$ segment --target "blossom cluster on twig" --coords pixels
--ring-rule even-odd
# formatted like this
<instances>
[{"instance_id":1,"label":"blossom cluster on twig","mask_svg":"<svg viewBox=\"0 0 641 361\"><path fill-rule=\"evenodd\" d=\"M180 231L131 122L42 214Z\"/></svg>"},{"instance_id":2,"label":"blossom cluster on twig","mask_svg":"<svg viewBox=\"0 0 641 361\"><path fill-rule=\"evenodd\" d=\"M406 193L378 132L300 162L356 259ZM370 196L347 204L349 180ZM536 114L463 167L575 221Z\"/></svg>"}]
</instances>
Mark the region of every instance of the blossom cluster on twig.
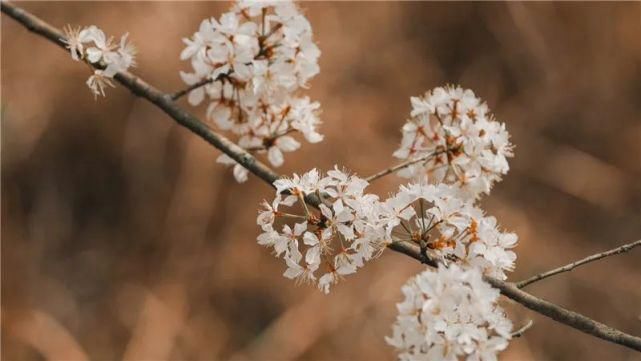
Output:
<instances>
[{"instance_id":1,"label":"blossom cluster on twig","mask_svg":"<svg viewBox=\"0 0 641 361\"><path fill-rule=\"evenodd\" d=\"M107 38L103 31L94 25L82 28L67 25L64 30L66 35L63 40L70 52L72 59L76 61L86 61L93 64L105 64L104 69L94 69L92 74L88 79L86 83L89 88L95 97L101 96L105 97L105 89L107 86L114 87L112 80L116 73L124 71L131 67L136 65L135 56L137 52L135 47L128 40L128 33L124 34L121 38L119 43L115 43L113 37Z\"/></svg>"},{"instance_id":2,"label":"blossom cluster on twig","mask_svg":"<svg viewBox=\"0 0 641 361\"><path fill-rule=\"evenodd\" d=\"M393 327L393 335L385 340L397 349L400 360L495 360L497 353L507 347L512 324L498 305L499 291L482 280L483 275L505 280L505 272L513 270L516 254L512 251L518 240L517 234L500 231L495 217L486 216L476 203L481 194L489 194L493 184L510 169L506 158L513 156L511 143L504 124L497 122L489 112L487 105L468 90L458 87L446 86L430 90L422 97L411 97L412 108L411 117L402 128L403 135L400 148L394 153L396 157L407 161L397 170L400 176L413 179L413 183L401 186L399 192L389 200L390 206L397 211L396 229L406 240L417 243L424 254L430 252L441 259L437 270L427 269L404 285L405 300L398 304L399 313Z\"/></svg>"},{"instance_id":3,"label":"blossom cluster on twig","mask_svg":"<svg viewBox=\"0 0 641 361\"><path fill-rule=\"evenodd\" d=\"M513 156L512 147L504 124L496 121L489 111L487 105L470 90L452 86L434 88L423 96L411 98L412 110L409 118L402 129L403 135L401 146L393 153L396 158L407 160L426 158L425 160L411 165L398 172L399 176L415 179L425 178L431 183L437 184L442 182L456 184L476 198L481 194L489 194L492 185L510 170L506 159Z\"/></svg>"},{"instance_id":4,"label":"blossom cluster on twig","mask_svg":"<svg viewBox=\"0 0 641 361\"><path fill-rule=\"evenodd\" d=\"M398 350L400 360L440 360L453 361L461 359L490 361L496 359L496 354L506 348L511 337L512 324L501 307L497 303L501 293L482 280L481 274L477 268L461 268L455 264L449 267L440 266L436 271L427 270L411 278L402 288L405 299L397 305L399 314L393 328L393 336L385 338L387 342Z\"/></svg>"},{"instance_id":5,"label":"blossom cluster on twig","mask_svg":"<svg viewBox=\"0 0 641 361\"><path fill-rule=\"evenodd\" d=\"M476 203L480 195L490 193L492 184L508 171L507 157L512 156L512 147L504 125L492 119L485 104L470 91L455 86L430 90L424 98L412 98L412 118L402 127L403 137L400 148L393 155L409 161L389 169L411 179L411 183L401 185L396 193L383 200L376 195L365 192L368 181L336 169L323 178L316 169L290 179L284 178L275 181L276 195L271 203L264 202L264 210L259 212L258 223L263 229L257 243L273 248L275 255L284 259L287 268L284 276L315 284L326 293L343 276L354 273L394 242L410 242L418 245L425 257L434 257L439 260L438 270L428 269L408 282L403 289L406 299L398 305L399 314L393 328L393 336L386 340L399 351L399 359L408 360L493 360L498 352L506 348L512 325L498 305L499 291L483 281L482 275L504 280L507 272L514 270L516 255L513 251L518 239L517 234L501 231L494 217L486 215ZM319 201L317 212L305 202L312 195ZM301 205L299 213L284 211L283 206L291 207L297 203ZM316 275L321 266L326 266L320 277Z\"/></svg>"},{"instance_id":6,"label":"blossom cluster on twig","mask_svg":"<svg viewBox=\"0 0 641 361\"><path fill-rule=\"evenodd\" d=\"M275 255L283 258L287 266L284 276L305 283L314 283L327 294L331 285L336 283L344 276L354 273L367 261L378 255L385 248L384 233L379 225L378 211L380 207L379 197L364 193L367 182L360 178L337 169L329 171L326 176L322 175L315 168L301 176L295 175L289 179L276 180L277 195L271 203L265 202L256 220L263 232L258 238L258 243L272 248ZM306 200L311 194L322 200L317 210L307 204ZM287 190L287 196L280 193ZM297 210L292 206L299 206Z\"/></svg>"},{"instance_id":7,"label":"blossom cluster on twig","mask_svg":"<svg viewBox=\"0 0 641 361\"><path fill-rule=\"evenodd\" d=\"M457 86L445 86L430 90L421 97L411 97L412 111L402 130L401 146L393 155L405 161L365 179L337 168L323 175L317 170L274 181L276 196L271 202L265 201L257 219L262 231L257 240L285 262L285 277L304 283L313 283L326 294L343 277L354 273L388 248L410 243L418 245L425 262L433 266L410 279L402 289L405 299L397 305L399 312L391 335L385 340L397 350L401 360L495 360L498 353L506 348L511 337L512 324L497 302L507 273L515 268L517 235L500 230L495 218L485 214L476 203L509 169L507 159L514 154L505 125L496 120L485 103L471 91ZM199 29L186 43L181 59L191 61L193 72L179 74L190 88L164 98L175 99L187 92L189 104L198 105L208 98L207 116L218 128L237 134L239 145L249 152L265 153L271 165L280 166L284 161L283 153L297 150L301 145L292 135L299 132L311 144L324 139L318 132L320 104L298 94L319 71L317 62L320 52L312 39L311 26L294 3L283 1L240 1L228 13L203 21ZM115 75L135 65L135 49L124 34L117 44L94 25L83 28L66 27L64 37L57 35L74 59L92 65L93 74L86 82L94 96L104 96ZM368 182L392 173L411 180L386 200L365 191ZM525 285L608 255L623 252L641 243L638 241L537 276L517 284ZM240 182L247 180L247 170L224 154L217 161L234 166L234 176Z\"/></svg>"},{"instance_id":8,"label":"blossom cluster on twig","mask_svg":"<svg viewBox=\"0 0 641 361\"><path fill-rule=\"evenodd\" d=\"M518 237L513 233L505 233L500 230L494 217L484 215L483 211L475 205L473 201L462 197L465 193L459 187L442 184L436 185L415 183L401 187L398 193L385 202L386 213L380 214L384 218L390 219L386 225L388 238L394 241L408 241L418 243L424 251L429 251L446 263L450 262L479 269L483 274L506 280L505 272L513 269L516 256L512 249L516 244Z\"/></svg>"},{"instance_id":9,"label":"blossom cluster on twig","mask_svg":"<svg viewBox=\"0 0 641 361\"><path fill-rule=\"evenodd\" d=\"M208 99L207 117L221 130L229 131L238 137L237 144L249 151L266 154L271 165L278 167L284 163L284 153L297 150L302 145L292 135L300 132L309 143L320 142L324 137L318 132L320 104L298 94L299 90L307 87L308 81L319 72L318 59L321 52L313 41L311 25L295 4L288 1L238 1L230 12L223 14L219 19L213 18L203 20L198 30L189 38L184 39L186 46L180 56L182 60L190 60L194 72L180 72L183 81L194 88L188 93L189 104L197 105ZM221 156L218 161L224 164L235 165L234 174L237 181L244 182L247 178L247 171L228 156Z\"/></svg>"}]
</instances>

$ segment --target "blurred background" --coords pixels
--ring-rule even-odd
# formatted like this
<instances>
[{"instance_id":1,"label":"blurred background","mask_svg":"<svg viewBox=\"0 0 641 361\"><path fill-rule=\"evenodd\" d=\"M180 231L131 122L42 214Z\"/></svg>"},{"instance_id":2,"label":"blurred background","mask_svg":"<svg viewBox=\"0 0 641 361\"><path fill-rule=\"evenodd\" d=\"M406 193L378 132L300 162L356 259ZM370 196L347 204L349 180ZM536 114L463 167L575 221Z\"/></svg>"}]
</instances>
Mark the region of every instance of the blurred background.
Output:
<instances>
[{"instance_id":1,"label":"blurred background","mask_svg":"<svg viewBox=\"0 0 641 361\"><path fill-rule=\"evenodd\" d=\"M284 263L256 244L255 216L261 199L273 197L272 189L253 176L243 185L234 183L230 170L214 162L220 152L175 123L159 110L120 87L108 90L107 98L95 101L84 83L90 72L55 45L35 36L2 14L2 358L8 360L64 359L69 360L391 360L395 353L382 339L391 332L402 283L423 268L411 259L389 251L325 295L282 278ZM517 280L641 237L641 3L303 3L322 53L320 74L311 82L310 96L322 103L325 141L288 154L280 173L303 172L314 166L326 170L338 164L366 176L396 162L390 155L400 142L400 129L410 110L409 97L446 83L461 84L485 99L499 120L506 122L516 148L510 172L482 202L485 209L519 237L517 268L510 279ZM184 87L177 73L190 67L177 58L183 47L181 38L193 34L202 19L225 12L230 3L107 2L28 3L20 5L56 26L96 24L114 37L128 32L139 50L137 74L168 93ZM641 335L641 250L634 250L530 286L528 291L633 334ZM639 354L578 332L505 301L517 328L531 318L536 324L501 355L501 360L641 360ZM402 180L390 175L370 188L383 197L396 189ZM190 108L184 99L179 102L204 119L205 108Z\"/></svg>"}]
</instances>

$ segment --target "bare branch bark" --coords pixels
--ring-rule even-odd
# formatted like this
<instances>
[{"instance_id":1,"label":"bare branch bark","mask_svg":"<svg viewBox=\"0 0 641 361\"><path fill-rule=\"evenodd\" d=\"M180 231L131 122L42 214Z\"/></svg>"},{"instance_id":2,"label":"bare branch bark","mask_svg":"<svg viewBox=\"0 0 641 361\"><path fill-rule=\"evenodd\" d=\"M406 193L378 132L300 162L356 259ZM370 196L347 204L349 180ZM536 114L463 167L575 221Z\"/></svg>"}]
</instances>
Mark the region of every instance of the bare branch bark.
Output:
<instances>
[{"instance_id":1,"label":"bare branch bark","mask_svg":"<svg viewBox=\"0 0 641 361\"><path fill-rule=\"evenodd\" d=\"M485 276L484 279L494 287L500 290L503 295L521 304L531 310L548 317L556 321L572 327L583 332L610 342L619 344L641 352L641 338L636 336L630 335L606 325L573 311L569 310L545 300L536 297L526 292L521 290L513 282L507 282L491 277ZM431 265L438 263L437 259L428 256L427 260L421 253L419 246L408 242L395 242L389 247L422 262Z\"/></svg>"},{"instance_id":2,"label":"bare branch bark","mask_svg":"<svg viewBox=\"0 0 641 361\"><path fill-rule=\"evenodd\" d=\"M176 105L172 100L170 95L162 92L138 77L128 72L117 73L115 79L133 93L146 99L164 111L175 121L193 132L218 149L222 151L257 176L272 186L274 181L279 178L277 174L246 151L225 137L213 131L196 117ZM641 338L630 335L593 320L587 317L536 297L521 290L514 284L489 277L485 277L486 281L499 290L504 295L532 310L574 328L607 341L619 344L641 352ZM0 2L2 12L17 21L31 31L47 39L65 49L64 35L58 30L37 17L7 1ZM389 245L390 249L407 255L421 262L434 267L438 265L438 260L426 254L421 254L420 248L416 245L408 242L395 242ZM315 195L309 195L305 200L312 205L318 205L320 201ZM391 167L392 171L386 170L383 175L369 177L375 180L386 174L394 172L396 167ZM100 70L101 65L93 65Z\"/></svg>"},{"instance_id":3,"label":"bare branch bark","mask_svg":"<svg viewBox=\"0 0 641 361\"><path fill-rule=\"evenodd\" d=\"M170 95L171 100L175 101L176 100L190 92L201 87L213 82L215 80L211 78L205 78L201 80L190 86L186 88L176 92Z\"/></svg>"},{"instance_id":4,"label":"bare branch bark","mask_svg":"<svg viewBox=\"0 0 641 361\"><path fill-rule=\"evenodd\" d=\"M573 270L573 269L591 262L599 260L606 257L623 253L630 251L633 247L641 246L641 240L640 240L624 245L611 250L596 254L590 256L580 260L555 269L542 273L538 274L527 279L516 283L517 288L523 288L533 283L555 275Z\"/></svg>"},{"instance_id":5,"label":"bare branch bark","mask_svg":"<svg viewBox=\"0 0 641 361\"><path fill-rule=\"evenodd\" d=\"M502 294L515 301L523 305L529 309L552 319L563 324L570 325L574 328L583 332L610 342L619 344L641 352L641 338L628 334L573 311L564 308L548 301L536 297L517 288L515 284L498 280L494 278L486 277L484 279L494 287L500 290Z\"/></svg>"},{"instance_id":6,"label":"bare branch bark","mask_svg":"<svg viewBox=\"0 0 641 361\"><path fill-rule=\"evenodd\" d=\"M403 162L398 164L394 166L381 171L364 179L371 183L372 182L387 175L391 174L415 164L428 160L430 158L440 153L436 152L425 155L419 158Z\"/></svg>"}]
</instances>

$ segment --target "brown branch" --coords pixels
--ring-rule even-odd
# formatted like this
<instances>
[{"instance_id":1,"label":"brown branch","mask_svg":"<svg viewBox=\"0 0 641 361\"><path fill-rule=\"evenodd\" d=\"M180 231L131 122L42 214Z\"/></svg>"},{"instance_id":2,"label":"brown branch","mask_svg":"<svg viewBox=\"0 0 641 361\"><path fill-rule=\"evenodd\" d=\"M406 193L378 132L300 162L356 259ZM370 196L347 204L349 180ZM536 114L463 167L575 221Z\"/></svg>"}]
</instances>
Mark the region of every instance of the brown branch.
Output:
<instances>
[{"instance_id":1,"label":"brown branch","mask_svg":"<svg viewBox=\"0 0 641 361\"><path fill-rule=\"evenodd\" d=\"M211 130L197 118L176 105L172 100L170 95L164 93L129 72L116 73L115 79L134 94L142 97L154 104L170 116L175 121L193 132L226 154L270 185L280 177L268 167L257 160L249 153L223 136ZM572 311L567 310L559 306L538 298L519 289L515 284L506 282L486 276L485 280L501 291L501 293L530 309L553 319L559 322L610 342L616 343L636 350L641 352L641 338L627 334ZM60 31L33 15L7 1L2 1L0 5L3 12L33 32L51 41L61 47L65 49L64 36ZM390 249L402 253L431 266L437 266L439 261L427 254L421 254L420 248L416 245L408 242L395 242L389 245ZM314 194L305 198L307 203L311 205L317 205L321 202ZM99 69L105 65L92 65ZM371 180L381 177L377 176Z\"/></svg>"},{"instance_id":2,"label":"brown branch","mask_svg":"<svg viewBox=\"0 0 641 361\"><path fill-rule=\"evenodd\" d=\"M588 263L599 260L606 257L627 252L633 248L641 245L641 240L639 240L601 253L595 254L580 260L555 269L542 273L538 274L527 279L516 283L517 288L523 288L533 283L555 275L573 270L573 269Z\"/></svg>"},{"instance_id":3,"label":"brown branch","mask_svg":"<svg viewBox=\"0 0 641 361\"><path fill-rule=\"evenodd\" d=\"M517 288L513 283L500 281L494 278L484 277L484 279L494 287L500 290L503 295L521 304L531 310L548 317L556 321L570 326L583 332L610 342L622 345L635 350L641 352L641 338L636 336L630 335L578 313L567 309L545 300L534 296Z\"/></svg>"},{"instance_id":4,"label":"brown branch","mask_svg":"<svg viewBox=\"0 0 641 361\"><path fill-rule=\"evenodd\" d=\"M521 290L513 282L506 282L492 277L484 276L484 280L499 290L505 296L542 315L586 333L604 340L622 345L641 352L641 338L636 336L630 335L606 325L573 311L564 308L548 301L536 297L526 292ZM428 260L421 253L419 246L411 243L403 241L404 242L395 242L390 245L391 248L429 265L433 266L438 263L437 259L428 255Z\"/></svg>"},{"instance_id":5,"label":"brown branch","mask_svg":"<svg viewBox=\"0 0 641 361\"><path fill-rule=\"evenodd\" d=\"M211 78L205 78L197 82L186 88L176 92L170 95L170 99L174 101L185 95L193 90L194 90L211 83L215 80Z\"/></svg>"},{"instance_id":6,"label":"brown branch","mask_svg":"<svg viewBox=\"0 0 641 361\"><path fill-rule=\"evenodd\" d=\"M178 106L172 101L171 96L162 92L138 77L128 72L119 72L114 77L117 81L136 95L144 98L154 104L166 113L179 124L190 130L218 149L226 154L263 180L271 185L279 176L268 167L259 161L246 151L222 135L213 131L196 117ZM44 37L62 48L67 49L63 41L65 37L62 32L35 16L8 1L1 1L1 11L33 32ZM104 64L92 64L95 68L100 69L104 68Z\"/></svg>"},{"instance_id":7,"label":"brown branch","mask_svg":"<svg viewBox=\"0 0 641 361\"><path fill-rule=\"evenodd\" d=\"M406 168L410 166L427 160L434 156L435 156L443 152L435 152L428 154L418 158L400 163L394 166L381 171L370 176L364 179L370 183L389 174L394 173L402 169Z\"/></svg>"}]
</instances>

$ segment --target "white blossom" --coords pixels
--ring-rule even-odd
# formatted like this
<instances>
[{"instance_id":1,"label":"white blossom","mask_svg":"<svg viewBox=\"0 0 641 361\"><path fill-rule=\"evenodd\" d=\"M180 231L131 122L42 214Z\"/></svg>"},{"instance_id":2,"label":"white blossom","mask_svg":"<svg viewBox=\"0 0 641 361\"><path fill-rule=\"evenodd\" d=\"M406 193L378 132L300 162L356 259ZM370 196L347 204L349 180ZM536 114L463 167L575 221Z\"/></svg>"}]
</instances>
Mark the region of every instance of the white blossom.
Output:
<instances>
[{"instance_id":1,"label":"white blossom","mask_svg":"<svg viewBox=\"0 0 641 361\"><path fill-rule=\"evenodd\" d=\"M67 49L69 49L72 59L76 61L80 60L84 55L84 43L91 41L89 37L89 33L88 29L82 29L79 27L74 27L68 24L64 28L65 38L61 40L66 44Z\"/></svg>"},{"instance_id":2,"label":"white blossom","mask_svg":"<svg viewBox=\"0 0 641 361\"><path fill-rule=\"evenodd\" d=\"M515 234L500 232L495 217L485 216L482 210L474 205L471 199L462 198L465 192L454 186L423 184L418 183L400 187L399 192L385 201L384 210L379 216L388 235L395 241L408 241L420 245L427 252L431 252L445 262L452 262L478 268L483 274L506 280L505 272L513 271L516 255L511 249L515 247L518 239Z\"/></svg>"},{"instance_id":3,"label":"white blossom","mask_svg":"<svg viewBox=\"0 0 641 361\"><path fill-rule=\"evenodd\" d=\"M115 48L115 46L113 43L113 38L107 38L103 31L94 25L87 28L89 38L94 44L94 46L90 47L86 50L87 59L92 63L96 63L100 61L104 57L109 57L109 56Z\"/></svg>"},{"instance_id":4,"label":"white blossom","mask_svg":"<svg viewBox=\"0 0 641 361\"><path fill-rule=\"evenodd\" d=\"M179 58L191 61L193 72L179 72L183 81L190 86L209 80L205 85L192 89L187 97L190 105L197 105L208 99L207 118L222 130L229 131L238 137L238 144L250 152L264 154L271 165L277 167L284 163L284 154L299 149L301 144L291 136L299 132L309 143L316 143L324 138L318 133L320 104L298 94L300 89L306 88L309 80L319 72L318 61L321 52L313 41L311 25L292 1L240 1L228 12L217 18L203 19L197 32L183 40L186 45Z\"/></svg>"},{"instance_id":5,"label":"white blossom","mask_svg":"<svg viewBox=\"0 0 641 361\"><path fill-rule=\"evenodd\" d=\"M426 176L429 182L435 184L441 183L458 184L471 198L476 198L483 193L489 193L494 182L498 181L509 169L507 158L513 156L512 147L504 124L495 120L488 110L487 105L470 90L465 90L460 87L439 87L427 92L424 96L411 98L412 109L410 118L402 128L403 137L400 148L393 154L396 158L411 160L426 159L398 172L400 176L419 180Z\"/></svg>"},{"instance_id":6,"label":"white blossom","mask_svg":"<svg viewBox=\"0 0 641 361\"><path fill-rule=\"evenodd\" d=\"M115 87L109 76L106 76L104 71L99 70L95 70L93 75L89 77L86 83L94 95L95 98L100 95L104 97L105 95L105 88L108 86Z\"/></svg>"},{"instance_id":7,"label":"white blossom","mask_svg":"<svg viewBox=\"0 0 641 361\"><path fill-rule=\"evenodd\" d=\"M94 25L83 28L75 27L68 25L64 29L66 37L62 40L70 51L72 59L77 60L84 60L93 64L101 64L105 68L102 70L96 69L86 82L94 97L105 96L105 86L115 87L111 80L118 72L122 72L135 65L136 48L128 41L128 33L122 36L119 44L115 44L112 38L107 38L103 31Z\"/></svg>"},{"instance_id":8,"label":"white blossom","mask_svg":"<svg viewBox=\"0 0 641 361\"><path fill-rule=\"evenodd\" d=\"M485 361L496 360L497 353L505 349L511 337L512 324L498 303L500 292L484 282L480 272L474 268L462 268L456 265L441 266L436 270L428 269L410 279L402 288L405 299L397 305L398 313L391 337L386 337L387 343L396 348L400 360L423 360L427 361L454 360L481 360Z\"/></svg>"},{"instance_id":9,"label":"white blossom","mask_svg":"<svg viewBox=\"0 0 641 361\"><path fill-rule=\"evenodd\" d=\"M263 231L258 237L258 243L273 249L276 256L283 257L287 266L286 277L314 283L325 293L344 276L353 273L367 261L379 255L385 244L385 232L380 232L379 215L380 202L377 197L363 192L368 183L356 176L335 168L324 177L314 169L300 176L295 174L292 178L278 180L273 183L277 189L276 196L272 202L263 202L263 210L259 211L257 223ZM322 200L318 211L305 201L305 196L315 196ZM286 246L278 239L286 239Z\"/></svg>"}]
</instances>

